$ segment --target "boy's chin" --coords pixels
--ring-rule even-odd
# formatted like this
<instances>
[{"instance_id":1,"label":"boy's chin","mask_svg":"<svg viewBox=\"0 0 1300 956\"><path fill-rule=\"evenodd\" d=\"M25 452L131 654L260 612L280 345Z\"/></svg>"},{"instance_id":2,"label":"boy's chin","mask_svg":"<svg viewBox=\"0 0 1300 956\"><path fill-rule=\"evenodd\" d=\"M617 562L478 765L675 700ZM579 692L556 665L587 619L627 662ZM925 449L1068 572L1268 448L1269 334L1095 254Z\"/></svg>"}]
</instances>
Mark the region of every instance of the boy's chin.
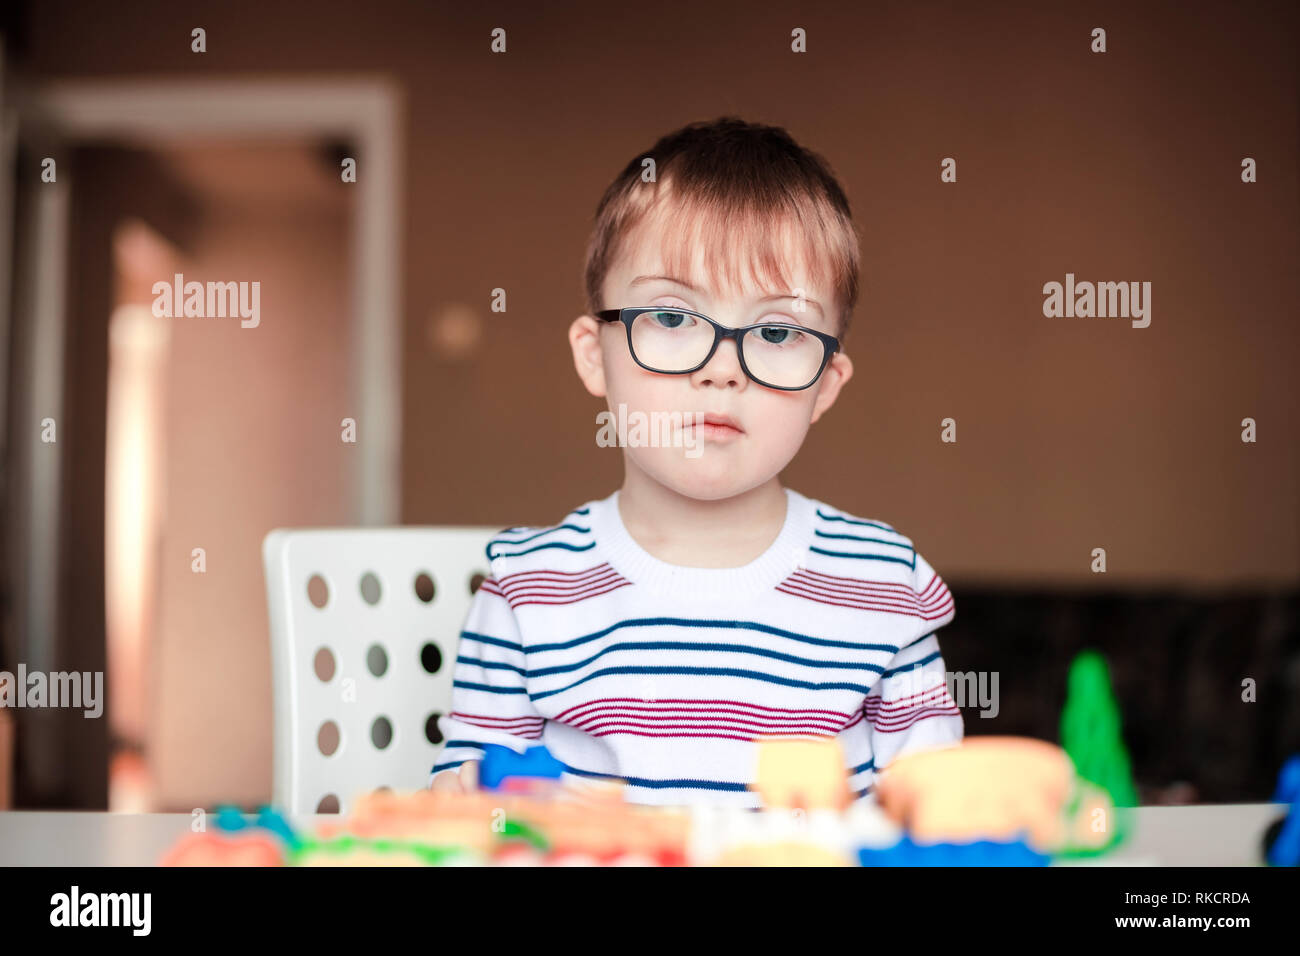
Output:
<instances>
[{"instance_id":1,"label":"boy's chin","mask_svg":"<svg viewBox=\"0 0 1300 956\"><path fill-rule=\"evenodd\" d=\"M678 459L671 462L656 462L643 469L650 478L679 495L702 501L719 500L730 498L749 490L764 482L762 476L751 476L737 470L733 462L730 466L719 456L715 456L713 461L708 461L708 453L693 459L684 457L681 450L677 450Z\"/></svg>"}]
</instances>

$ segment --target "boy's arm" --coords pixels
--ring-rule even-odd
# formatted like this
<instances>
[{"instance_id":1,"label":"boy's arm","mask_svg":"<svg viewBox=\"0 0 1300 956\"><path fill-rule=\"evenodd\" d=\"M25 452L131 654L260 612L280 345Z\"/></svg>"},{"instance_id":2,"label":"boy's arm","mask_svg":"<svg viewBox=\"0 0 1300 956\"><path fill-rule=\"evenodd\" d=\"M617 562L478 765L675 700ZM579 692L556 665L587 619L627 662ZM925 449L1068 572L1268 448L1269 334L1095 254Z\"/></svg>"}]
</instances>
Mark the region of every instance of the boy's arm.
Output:
<instances>
[{"instance_id":1,"label":"boy's arm","mask_svg":"<svg viewBox=\"0 0 1300 956\"><path fill-rule=\"evenodd\" d=\"M871 757L869 764L848 768L859 773L883 771L897 757L910 752L960 743L964 735L963 718L948 689L945 664L934 631L955 619L955 606L947 587L924 558L917 554L913 587L916 595L915 618L915 635L897 651L865 699L863 721L870 741ZM843 733L862 733L861 727L856 725Z\"/></svg>"},{"instance_id":2,"label":"boy's arm","mask_svg":"<svg viewBox=\"0 0 1300 956\"><path fill-rule=\"evenodd\" d=\"M494 577L485 579L476 593L460 639L454 670L451 711L437 720L446 744L431 772L430 784L440 772L459 770L466 762L482 760L484 743L505 745L520 752L541 738L544 720L534 707L525 687L526 657L514 612Z\"/></svg>"}]
</instances>

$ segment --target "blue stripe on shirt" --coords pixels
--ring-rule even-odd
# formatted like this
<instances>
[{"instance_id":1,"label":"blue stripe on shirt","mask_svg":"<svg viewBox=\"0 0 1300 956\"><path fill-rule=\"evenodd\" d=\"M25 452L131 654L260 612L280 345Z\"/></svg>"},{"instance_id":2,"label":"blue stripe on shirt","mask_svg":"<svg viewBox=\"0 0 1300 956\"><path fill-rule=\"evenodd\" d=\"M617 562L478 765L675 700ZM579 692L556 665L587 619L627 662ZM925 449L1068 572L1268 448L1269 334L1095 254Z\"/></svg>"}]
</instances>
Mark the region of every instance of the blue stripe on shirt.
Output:
<instances>
[{"instance_id":1,"label":"blue stripe on shirt","mask_svg":"<svg viewBox=\"0 0 1300 956\"><path fill-rule=\"evenodd\" d=\"M862 537L854 535L842 534L835 534L819 531L814 531L814 536L831 539L849 540L880 544L887 546L899 547L910 552L915 550L909 545L904 543L887 541L883 539Z\"/></svg>"},{"instance_id":2,"label":"blue stripe on shirt","mask_svg":"<svg viewBox=\"0 0 1300 956\"><path fill-rule=\"evenodd\" d=\"M896 653L899 647L895 644L842 641L816 637L752 621L662 617L624 619L600 630L564 642L531 645L528 649L530 653L542 653L567 649L597 640L623 628L660 626L746 630L782 637L816 646Z\"/></svg>"},{"instance_id":3,"label":"blue stripe on shirt","mask_svg":"<svg viewBox=\"0 0 1300 956\"><path fill-rule=\"evenodd\" d=\"M499 551L494 554L491 550L491 542L486 553L489 561L499 557L514 557L549 549L562 549L577 552L588 551L596 546L594 541L582 546L559 542L539 545L518 551Z\"/></svg>"},{"instance_id":4,"label":"blue stripe on shirt","mask_svg":"<svg viewBox=\"0 0 1300 956\"><path fill-rule=\"evenodd\" d=\"M453 688L459 689L474 690L492 693L511 695L512 694L525 694L526 690L522 687L503 687L467 682L456 680L453 683Z\"/></svg>"},{"instance_id":5,"label":"blue stripe on shirt","mask_svg":"<svg viewBox=\"0 0 1300 956\"><path fill-rule=\"evenodd\" d=\"M831 551L811 546L807 549L812 552L829 556L856 559L898 563L915 570L914 553L913 551L913 561L895 557L871 554L851 553Z\"/></svg>"},{"instance_id":6,"label":"blue stripe on shirt","mask_svg":"<svg viewBox=\"0 0 1300 956\"><path fill-rule=\"evenodd\" d=\"M815 512L818 517L828 521L837 521L855 525L874 527L897 534L894 528L883 523L875 521L850 518L838 515L833 515L827 514L819 508Z\"/></svg>"},{"instance_id":7,"label":"blue stripe on shirt","mask_svg":"<svg viewBox=\"0 0 1300 956\"><path fill-rule=\"evenodd\" d=\"M884 671L881 675L882 678L887 678L899 673L922 667L923 665L941 657L941 651L936 651L916 661L891 669Z\"/></svg>"},{"instance_id":8,"label":"blue stripe on shirt","mask_svg":"<svg viewBox=\"0 0 1300 956\"><path fill-rule=\"evenodd\" d=\"M462 640L466 638L490 645L522 653L524 649L521 644L483 634L465 630L461 632L460 636Z\"/></svg>"},{"instance_id":9,"label":"blue stripe on shirt","mask_svg":"<svg viewBox=\"0 0 1300 956\"><path fill-rule=\"evenodd\" d=\"M519 666L504 662L486 661L480 659L463 656L458 656L455 662L478 666L485 669L510 670L526 677L527 673L525 669Z\"/></svg>"},{"instance_id":10,"label":"blue stripe on shirt","mask_svg":"<svg viewBox=\"0 0 1300 956\"><path fill-rule=\"evenodd\" d=\"M709 652L727 652L753 655L808 667L855 670L868 670L883 674L883 667L861 661L827 660L809 659L764 648L734 644L661 641L647 642L621 642L604 647L597 653L583 660L568 664L528 670L524 676L531 678L576 671L591 664L607 654L617 651L648 650L671 650ZM882 649L892 650L891 646Z\"/></svg>"}]
</instances>

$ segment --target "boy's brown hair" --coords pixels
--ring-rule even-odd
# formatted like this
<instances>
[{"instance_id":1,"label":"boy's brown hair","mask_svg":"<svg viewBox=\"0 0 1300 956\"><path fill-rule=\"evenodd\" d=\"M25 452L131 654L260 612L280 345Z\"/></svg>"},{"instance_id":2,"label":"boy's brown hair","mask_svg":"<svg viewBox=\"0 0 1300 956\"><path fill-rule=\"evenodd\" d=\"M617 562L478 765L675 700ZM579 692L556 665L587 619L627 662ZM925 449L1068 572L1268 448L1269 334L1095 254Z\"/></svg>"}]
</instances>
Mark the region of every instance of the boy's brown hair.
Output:
<instances>
[{"instance_id":1,"label":"boy's brown hair","mask_svg":"<svg viewBox=\"0 0 1300 956\"><path fill-rule=\"evenodd\" d=\"M771 291L792 294L782 242L788 238L807 256L807 269L820 285L831 290L835 302L824 304L837 336L843 341L859 292L859 238L847 199L826 160L796 143L783 128L746 122L733 116L707 122L693 123L660 139L650 150L633 158L607 189L598 206L586 256L585 279L586 306L589 312L641 303L603 303L601 288L624 240L652 211L665 214L670 248L663 250L669 274L685 278L690 272L690 242L704 243L704 267L733 291L741 285L740 265L756 263ZM643 182L644 159L653 158L656 182Z\"/></svg>"}]
</instances>

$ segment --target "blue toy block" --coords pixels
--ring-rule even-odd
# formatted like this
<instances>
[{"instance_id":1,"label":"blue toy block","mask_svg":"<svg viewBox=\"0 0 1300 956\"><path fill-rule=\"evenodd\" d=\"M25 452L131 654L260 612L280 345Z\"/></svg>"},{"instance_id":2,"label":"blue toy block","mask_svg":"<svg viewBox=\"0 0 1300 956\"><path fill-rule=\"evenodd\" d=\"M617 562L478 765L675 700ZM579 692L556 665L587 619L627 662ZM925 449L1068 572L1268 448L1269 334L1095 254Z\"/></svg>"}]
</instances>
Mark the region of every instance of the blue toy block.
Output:
<instances>
[{"instance_id":1,"label":"blue toy block","mask_svg":"<svg viewBox=\"0 0 1300 956\"><path fill-rule=\"evenodd\" d=\"M263 805L260 809L259 815L256 821L257 826L275 833L291 846L298 846L300 839L297 834L284 816L268 805Z\"/></svg>"},{"instance_id":2,"label":"blue toy block","mask_svg":"<svg viewBox=\"0 0 1300 956\"><path fill-rule=\"evenodd\" d=\"M215 824L218 829L227 832L236 832L254 828L261 828L271 831L291 846L295 846L301 841L284 816L267 805L261 805L259 814L253 823L248 822L237 806L224 804L217 807Z\"/></svg>"},{"instance_id":3,"label":"blue toy block","mask_svg":"<svg viewBox=\"0 0 1300 956\"><path fill-rule=\"evenodd\" d=\"M1279 803L1293 803L1300 800L1300 754L1295 754L1286 760L1279 774L1272 802Z\"/></svg>"},{"instance_id":4,"label":"blue toy block","mask_svg":"<svg viewBox=\"0 0 1300 956\"><path fill-rule=\"evenodd\" d=\"M1287 816L1283 819L1281 827L1268 850L1266 858L1269 865L1293 867L1300 866L1300 753L1289 758L1284 764L1279 776L1273 802L1291 804Z\"/></svg>"},{"instance_id":5,"label":"blue toy block","mask_svg":"<svg viewBox=\"0 0 1300 956\"><path fill-rule=\"evenodd\" d=\"M238 807L234 805L219 805L217 809L215 825L218 829L232 832L245 829L248 825Z\"/></svg>"},{"instance_id":6,"label":"blue toy block","mask_svg":"<svg viewBox=\"0 0 1300 956\"><path fill-rule=\"evenodd\" d=\"M1267 855L1267 862L1273 866L1300 867L1300 801L1291 804L1289 812Z\"/></svg>"},{"instance_id":7,"label":"blue toy block","mask_svg":"<svg viewBox=\"0 0 1300 956\"><path fill-rule=\"evenodd\" d=\"M927 866L1014 867L1045 866L1050 863L1050 857L1033 849L1023 839L1005 843L985 840L962 844L952 843L918 844L905 835L897 844L886 848L864 847L858 850L859 864L864 867L885 866Z\"/></svg>"},{"instance_id":8,"label":"blue toy block","mask_svg":"<svg viewBox=\"0 0 1300 956\"><path fill-rule=\"evenodd\" d=\"M522 754L502 745L486 744L479 770L479 785L484 789L493 791L501 789L503 783L511 779L550 779L559 780L566 766L555 759L543 745L531 746Z\"/></svg>"}]
</instances>

